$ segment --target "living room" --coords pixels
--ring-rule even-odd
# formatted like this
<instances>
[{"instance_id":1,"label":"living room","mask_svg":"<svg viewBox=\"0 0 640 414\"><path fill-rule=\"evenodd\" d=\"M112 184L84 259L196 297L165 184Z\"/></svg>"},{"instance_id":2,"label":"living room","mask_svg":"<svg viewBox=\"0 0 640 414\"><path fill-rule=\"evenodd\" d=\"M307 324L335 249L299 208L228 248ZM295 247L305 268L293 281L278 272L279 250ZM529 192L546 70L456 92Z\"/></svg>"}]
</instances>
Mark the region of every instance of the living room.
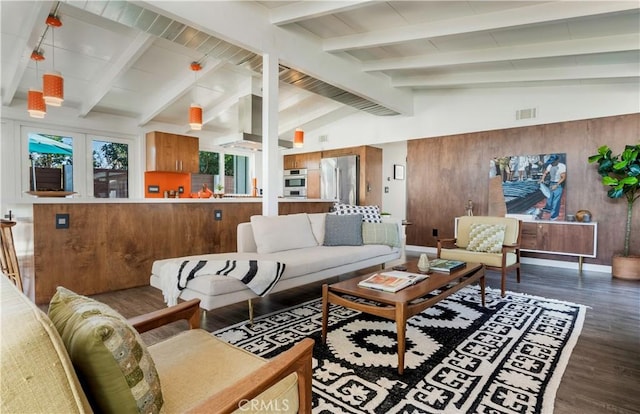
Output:
<instances>
[{"instance_id":1,"label":"living room","mask_svg":"<svg viewBox=\"0 0 640 414\"><path fill-rule=\"evenodd\" d=\"M637 284L610 279L611 256L622 248L625 206L607 199L594 166L586 161L604 143L619 153L626 144L637 144L640 133L640 95L636 44L624 58L611 51L611 62L593 65L591 75L579 74L570 79L543 79L553 71L546 68L525 82L513 77L508 85L495 81L469 85L415 87L410 94L400 87L374 85L379 78L346 65L342 74L331 74L338 85L351 87L358 96L370 89L369 99L397 108L400 116L381 116L342 107L343 115L324 115L330 122L311 121L306 123L304 148L277 150L272 137L291 138L297 125L315 106L289 107L287 119L272 108L268 118L279 126L265 128L271 146L259 152L240 152L253 160L255 177L265 191L263 211L273 212L273 205L282 192L282 157L286 155L366 145L383 149L382 174L377 184L382 197L381 209L396 218L407 219L406 240L410 259L422 252L433 254L437 237L453 237L455 216L464 215L466 202L473 201L475 216L490 213L489 162L498 155L566 153L568 176L566 214L587 208L598 225L597 255L584 258L584 273L579 273L577 256L524 253L525 275L521 284L508 280L509 290L585 304L603 313L592 320L584 332L592 342L582 342L578 350L593 346L604 347L601 338L622 344L616 358L634 356L628 344L637 338ZM145 133L158 130L200 137L201 150L233 153L238 150L223 147L214 122L201 131L185 131L186 119L168 123L168 117L142 121L140 116L115 115L116 111L96 110L82 116L82 88L72 87L74 75L65 80L70 87L63 107L50 107L44 119L30 118L26 111L26 89L35 77L35 64L20 52L25 78L16 83L6 80L5 74L18 73L3 53L3 87L0 209L5 216L10 210L19 223L15 229L20 256L33 256L34 250L30 227L33 219L33 205L44 202L29 195L29 168L25 130L35 130L53 135L73 135L85 150L92 136L112 137L129 144L130 199L144 201ZM242 46L253 46L267 18L256 24L258 13L241 16L233 4L222 4L216 9L206 3L193 8L160 2L150 2L154 9L228 37L232 31ZM276 296L256 302L256 314L268 314L302 298L318 298L319 286L314 284L308 291ZM585 392L577 383L591 380L587 369L579 370L574 359L568 372L580 377L566 390L560 389L556 412L570 412L573 391ZM207 328L212 331L246 319L246 302L212 316ZM131 316L159 305L160 298L149 299L145 310L128 306L137 293L149 298L156 289L136 288L121 299L119 311ZM40 6L28 35L18 36L31 52L43 29L43 22L52 5ZM71 47L63 34L64 26L55 29L56 65L64 75L71 63L65 63L64 48ZM311 60L299 66L318 76L328 81L328 72L337 72L333 54L325 66ZM296 61L295 48L278 36L284 61ZM637 3L627 10L608 11L637 23ZM638 29L627 30L628 22L610 36L638 36ZM623 410L633 406L633 393L628 393L620 404ZM631 374L620 375L629 382L637 381L638 367L633 366ZM584 397L580 406L604 408L598 402ZM516 119L517 112L534 108L535 116ZM640 252L640 237L631 237L631 251ZM263 88L267 97L269 82L245 88L245 92ZM7 85L16 86L17 93L7 102ZM405 167L404 179L394 176L395 166ZM495 273L487 276L489 286L500 285ZM188 73L192 84L203 81L203 76ZM68 20L87 16L73 9ZM633 215L633 229L640 227L640 214ZM593 362L600 354L578 354ZM630 319L616 320L616 312L629 314ZM188 107L190 96L175 104ZM622 74L613 78L614 69L623 67ZM89 161L77 158L78 169ZM256 29L237 33L245 25ZM151 239L156 228L149 225L148 232ZM3 27L8 17L3 4ZM88 199L84 193L71 202ZM618 399L616 394L605 397L606 401ZM51 63L39 64L41 73ZM526 70L529 77L537 70L533 67ZM597 369L608 370L606 361ZM627 297L615 305L618 295ZM632 332L620 335L615 329ZM307 52L298 51L302 61ZM610 323L613 329L599 329ZM558 287L555 292L545 284ZM586 284L585 290L573 291ZM590 293L599 299L588 299Z\"/></svg>"}]
</instances>

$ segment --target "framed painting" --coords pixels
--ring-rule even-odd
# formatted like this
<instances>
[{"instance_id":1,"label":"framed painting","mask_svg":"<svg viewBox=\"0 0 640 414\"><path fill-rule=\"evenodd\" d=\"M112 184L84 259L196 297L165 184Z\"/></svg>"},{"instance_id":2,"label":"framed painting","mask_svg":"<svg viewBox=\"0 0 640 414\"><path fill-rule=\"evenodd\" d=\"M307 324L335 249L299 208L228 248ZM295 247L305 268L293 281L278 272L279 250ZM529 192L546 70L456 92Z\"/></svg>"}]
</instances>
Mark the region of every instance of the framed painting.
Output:
<instances>
[{"instance_id":1,"label":"framed painting","mask_svg":"<svg viewBox=\"0 0 640 414\"><path fill-rule=\"evenodd\" d=\"M566 153L548 153L546 154L530 154L503 156L496 156L490 160L489 177L501 176L502 180L502 188L508 214L518 214L529 215L538 219L563 221L566 215L567 179Z\"/></svg>"}]
</instances>

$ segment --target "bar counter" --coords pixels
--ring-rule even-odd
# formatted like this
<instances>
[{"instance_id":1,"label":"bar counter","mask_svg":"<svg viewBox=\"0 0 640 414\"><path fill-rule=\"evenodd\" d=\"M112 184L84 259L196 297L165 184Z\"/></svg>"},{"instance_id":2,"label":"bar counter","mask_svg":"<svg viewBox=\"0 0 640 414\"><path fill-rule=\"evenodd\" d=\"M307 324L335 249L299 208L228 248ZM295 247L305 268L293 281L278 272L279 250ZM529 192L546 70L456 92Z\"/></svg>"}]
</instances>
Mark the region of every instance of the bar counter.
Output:
<instances>
[{"instance_id":1,"label":"bar counter","mask_svg":"<svg viewBox=\"0 0 640 414\"><path fill-rule=\"evenodd\" d=\"M56 286L64 286L81 294L88 295L139 286L148 285L153 261L164 258L236 251L236 228L239 223L250 221L250 216L262 214L262 199L247 197L204 199L179 198L175 199L114 199L42 198L33 203L33 251L35 290L35 301L39 304L48 302L55 292ZM278 214L328 212L333 201L280 198L278 202Z\"/></svg>"}]
</instances>

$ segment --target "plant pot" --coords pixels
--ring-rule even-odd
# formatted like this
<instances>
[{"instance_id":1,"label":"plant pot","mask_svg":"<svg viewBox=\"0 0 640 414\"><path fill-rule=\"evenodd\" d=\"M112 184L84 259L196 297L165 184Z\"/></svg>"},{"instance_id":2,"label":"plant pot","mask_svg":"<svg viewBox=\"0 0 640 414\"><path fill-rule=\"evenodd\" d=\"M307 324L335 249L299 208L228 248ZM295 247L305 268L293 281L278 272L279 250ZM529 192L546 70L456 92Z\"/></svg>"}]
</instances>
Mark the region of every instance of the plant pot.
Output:
<instances>
[{"instance_id":1,"label":"plant pot","mask_svg":"<svg viewBox=\"0 0 640 414\"><path fill-rule=\"evenodd\" d=\"M612 276L616 278L634 280L640 280L640 256L619 256L617 255L612 258Z\"/></svg>"}]
</instances>

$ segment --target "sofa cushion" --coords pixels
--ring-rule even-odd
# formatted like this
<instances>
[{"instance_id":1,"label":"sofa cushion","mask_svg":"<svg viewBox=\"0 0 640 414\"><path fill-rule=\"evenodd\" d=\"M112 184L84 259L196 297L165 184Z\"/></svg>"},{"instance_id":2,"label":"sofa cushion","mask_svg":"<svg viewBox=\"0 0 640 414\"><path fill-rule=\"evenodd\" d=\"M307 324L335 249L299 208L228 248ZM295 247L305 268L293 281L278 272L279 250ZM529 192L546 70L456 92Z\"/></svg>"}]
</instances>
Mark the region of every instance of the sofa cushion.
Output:
<instances>
[{"instance_id":1,"label":"sofa cushion","mask_svg":"<svg viewBox=\"0 0 640 414\"><path fill-rule=\"evenodd\" d=\"M398 225L394 223L374 223L362 222L362 232L363 244L383 244L392 247L399 247L400 244L398 234Z\"/></svg>"},{"instance_id":2,"label":"sofa cushion","mask_svg":"<svg viewBox=\"0 0 640 414\"><path fill-rule=\"evenodd\" d=\"M49 306L49 316L61 336L85 391L96 411L105 412L130 412L153 413L159 412L163 404L160 380L153 361L138 333L121 315L106 305L63 288L59 286Z\"/></svg>"},{"instance_id":3,"label":"sofa cushion","mask_svg":"<svg viewBox=\"0 0 640 414\"><path fill-rule=\"evenodd\" d=\"M312 230L318 244L319 245L323 245L324 240L325 228L325 217L328 213L311 213L307 215L311 224Z\"/></svg>"},{"instance_id":4,"label":"sofa cushion","mask_svg":"<svg viewBox=\"0 0 640 414\"><path fill-rule=\"evenodd\" d=\"M366 222L377 223L382 223L379 207L374 205L362 206L353 205L338 203L334 203L334 206L333 206L335 214L340 215L347 215L362 214L362 221Z\"/></svg>"},{"instance_id":5,"label":"sofa cushion","mask_svg":"<svg viewBox=\"0 0 640 414\"><path fill-rule=\"evenodd\" d=\"M310 221L305 212L300 214L296 214L277 216L251 216L251 222L258 253L262 254L308 247L318 246L318 244L312 230Z\"/></svg>"},{"instance_id":6,"label":"sofa cushion","mask_svg":"<svg viewBox=\"0 0 640 414\"><path fill-rule=\"evenodd\" d=\"M362 214L342 215L327 214L325 221L325 229L324 246L358 246L363 244L362 233Z\"/></svg>"},{"instance_id":7,"label":"sofa cushion","mask_svg":"<svg viewBox=\"0 0 640 414\"><path fill-rule=\"evenodd\" d=\"M474 223L470 225L469 243L466 250L478 252L497 253L501 253L504 240L506 226L503 224L490 224Z\"/></svg>"}]
</instances>

